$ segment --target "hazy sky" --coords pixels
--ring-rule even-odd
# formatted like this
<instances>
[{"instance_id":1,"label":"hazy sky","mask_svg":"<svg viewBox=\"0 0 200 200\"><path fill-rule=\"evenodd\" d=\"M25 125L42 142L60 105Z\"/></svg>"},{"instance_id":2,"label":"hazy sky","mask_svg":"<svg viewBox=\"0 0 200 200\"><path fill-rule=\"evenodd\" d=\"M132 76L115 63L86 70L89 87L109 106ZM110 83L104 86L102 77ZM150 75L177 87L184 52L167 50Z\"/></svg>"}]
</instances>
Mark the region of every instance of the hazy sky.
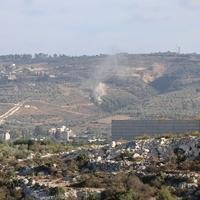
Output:
<instances>
[{"instance_id":1,"label":"hazy sky","mask_svg":"<svg viewBox=\"0 0 200 200\"><path fill-rule=\"evenodd\" d=\"M51 53L62 53L70 55L110 53L120 52L141 53L163 51L175 51L177 45L181 46L183 52L200 52L200 0L0 0L0 54L21 53L33 53L38 52Z\"/></svg>"}]
</instances>

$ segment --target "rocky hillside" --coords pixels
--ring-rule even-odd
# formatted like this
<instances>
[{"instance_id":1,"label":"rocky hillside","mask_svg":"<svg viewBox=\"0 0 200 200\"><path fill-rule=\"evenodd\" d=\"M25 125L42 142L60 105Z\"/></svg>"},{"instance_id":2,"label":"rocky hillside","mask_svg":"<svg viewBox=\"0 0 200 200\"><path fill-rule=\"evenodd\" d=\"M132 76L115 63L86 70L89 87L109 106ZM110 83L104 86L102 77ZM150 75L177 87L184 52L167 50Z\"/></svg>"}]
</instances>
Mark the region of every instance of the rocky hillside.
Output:
<instances>
[{"instance_id":1,"label":"rocky hillside","mask_svg":"<svg viewBox=\"0 0 200 200\"><path fill-rule=\"evenodd\" d=\"M198 200L200 197L200 175L199 177L200 167L199 157L200 149L200 140L199 133L194 133L193 136L174 137L148 138L139 139L127 142L114 142L110 144L99 145L95 144L76 147L59 144L49 143L48 141L38 142L20 140L10 144L2 144L1 148L7 152L7 157L2 157L1 171L0 176L2 177L4 172L4 179L1 179L3 183L0 187L8 189L1 191L1 195L6 193L10 195L16 194L20 195L20 190L27 198L42 199L53 199L58 196L64 199L73 199L122 200L134 199L149 200L177 199L184 200ZM18 190L13 190L12 186L18 187ZM26 146L27 142L30 145ZM14 160L11 160L11 155Z\"/></svg>"}]
</instances>

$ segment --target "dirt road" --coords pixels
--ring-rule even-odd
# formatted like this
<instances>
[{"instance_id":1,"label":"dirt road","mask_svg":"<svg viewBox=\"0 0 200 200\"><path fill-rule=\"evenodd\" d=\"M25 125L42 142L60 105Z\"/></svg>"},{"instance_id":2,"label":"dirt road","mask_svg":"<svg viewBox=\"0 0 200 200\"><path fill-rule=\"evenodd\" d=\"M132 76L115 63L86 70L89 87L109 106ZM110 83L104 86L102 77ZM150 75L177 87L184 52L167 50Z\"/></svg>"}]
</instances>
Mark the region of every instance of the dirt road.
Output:
<instances>
[{"instance_id":1,"label":"dirt road","mask_svg":"<svg viewBox=\"0 0 200 200\"><path fill-rule=\"evenodd\" d=\"M4 120L16 113L19 109L23 106L24 102L21 102L17 104L5 113L1 115L0 116L0 124L2 124Z\"/></svg>"}]
</instances>

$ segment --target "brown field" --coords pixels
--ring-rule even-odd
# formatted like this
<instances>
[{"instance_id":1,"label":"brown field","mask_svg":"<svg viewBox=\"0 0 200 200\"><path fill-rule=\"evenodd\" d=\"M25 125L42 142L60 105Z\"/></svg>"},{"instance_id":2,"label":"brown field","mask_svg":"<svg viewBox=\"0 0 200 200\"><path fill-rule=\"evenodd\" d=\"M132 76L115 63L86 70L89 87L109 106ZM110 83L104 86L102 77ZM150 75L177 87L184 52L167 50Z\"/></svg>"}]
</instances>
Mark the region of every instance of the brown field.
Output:
<instances>
[{"instance_id":1,"label":"brown field","mask_svg":"<svg viewBox=\"0 0 200 200\"><path fill-rule=\"evenodd\" d=\"M130 119L130 116L126 115L115 115L111 116L99 119L98 122L98 123L111 124L111 121L114 120L126 120Z\"/></svg>"}]
</instances>

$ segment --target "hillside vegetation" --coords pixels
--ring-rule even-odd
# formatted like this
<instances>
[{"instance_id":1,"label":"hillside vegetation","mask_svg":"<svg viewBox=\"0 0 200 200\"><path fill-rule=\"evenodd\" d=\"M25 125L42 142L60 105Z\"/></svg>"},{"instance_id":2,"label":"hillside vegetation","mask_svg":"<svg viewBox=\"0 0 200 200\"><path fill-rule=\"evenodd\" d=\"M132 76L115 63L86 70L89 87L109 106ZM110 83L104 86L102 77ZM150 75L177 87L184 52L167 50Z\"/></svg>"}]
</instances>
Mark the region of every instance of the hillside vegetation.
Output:
<instances>
[{"instance_id":1,"label":"hillside vegetation","mask_svg":"<svg viewBox=\"0 0 200 200\"><path fill-rule=\"evenodd\" d=\"M71 57L63 55L50 56L45 54L27 55L14 55L0 56L0 113L3 114L9 108L20 102L24 103L22 107L16 113L9 117L6 121L10 126L18 126L32 127L42 124L49 126L56 124L64 124L69 125L79 132L87 128L100 129L106 132L109 123L98 123L105 118L122 115L133 118L194 118L199 115L200 107L200 55L196 54L187 54L163 53L135 55L125 54Z\"/></svg>"}]
</instances>

